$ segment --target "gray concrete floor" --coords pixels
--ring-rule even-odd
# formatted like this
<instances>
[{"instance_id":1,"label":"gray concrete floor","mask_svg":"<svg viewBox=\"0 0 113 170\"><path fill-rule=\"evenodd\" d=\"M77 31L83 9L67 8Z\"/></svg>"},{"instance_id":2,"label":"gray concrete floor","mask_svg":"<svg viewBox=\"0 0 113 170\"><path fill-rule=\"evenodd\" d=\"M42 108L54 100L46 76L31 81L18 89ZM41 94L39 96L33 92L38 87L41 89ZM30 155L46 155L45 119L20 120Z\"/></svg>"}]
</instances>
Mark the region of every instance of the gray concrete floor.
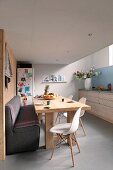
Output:
<instances>
[{"instance_id":1,"label":"gray concrete floor","mask_svg":"<svg viewBox=\"0 0 113 170\"><path fill-rule=\"evenodd\" d=\"M78 153L77 147L75 146L73 147L75 159L75 166L73 169L70 154L70 150L66 145L62 145L59 149L55 150L55 152L52 160L49 160L51 154L51 150L39 149L38 151L29 153L24 153L13 155L7 156L5 161L0 161L0 170L62 170L66 169L85 170L113 170L113 125L105 121L94 116L89 114L85 114L83 118L84 125L86 130L87 136L84 136L81 128L80 127L77 133L77 138L81 149L81 153ZM41 131L41 140L40 145L44 145L43 138L43 134L44 136L43 129Z\"/></svg>"}]
</instances>

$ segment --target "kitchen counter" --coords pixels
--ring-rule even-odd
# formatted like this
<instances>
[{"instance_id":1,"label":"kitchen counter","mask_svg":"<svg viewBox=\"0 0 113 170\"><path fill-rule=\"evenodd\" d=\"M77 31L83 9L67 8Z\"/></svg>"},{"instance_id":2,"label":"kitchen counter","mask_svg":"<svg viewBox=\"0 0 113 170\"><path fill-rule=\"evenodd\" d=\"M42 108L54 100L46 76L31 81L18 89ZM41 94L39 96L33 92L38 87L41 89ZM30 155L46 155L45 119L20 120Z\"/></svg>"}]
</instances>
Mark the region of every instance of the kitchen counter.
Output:
<instances>
[{"instance_id":1,"label":"kitchen counter","mask_svg":"<svg viewBox=\"0 0 113 170\"><path fill-rule=\"evenodd\" d=\"M111 90L99 90L93 89L87 90L83 89L79 89L79 91L90 91L94 92L92 91L96 92L109 93L113 93L113 90L109 91Z\"/></svg>"},{"instance_id":2,"label":"kitchen counter","mask_svg":"<svg viewBox=\"0 0 113 170\"><path fill-rule=\"evenodd\" d=\"M113 90L111 91L94 90L86 90L83 89L79 90L79 98L84 97L87 99L86 104L87 104L91 106L91 111L88 111L88 112L97 116L109 122L113 123Z\"/></svg>"}]
</instances>

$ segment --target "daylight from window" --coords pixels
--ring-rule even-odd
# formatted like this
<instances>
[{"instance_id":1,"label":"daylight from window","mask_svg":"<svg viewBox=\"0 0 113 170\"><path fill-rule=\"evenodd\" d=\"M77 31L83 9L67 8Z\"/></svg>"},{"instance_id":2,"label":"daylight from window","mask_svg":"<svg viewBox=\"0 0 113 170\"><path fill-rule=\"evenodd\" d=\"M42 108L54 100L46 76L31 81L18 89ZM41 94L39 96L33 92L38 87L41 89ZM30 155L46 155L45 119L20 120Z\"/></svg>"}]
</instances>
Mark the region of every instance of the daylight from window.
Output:
<instances>
[{"instance_id":1,"label":"daylight from window","mask_svg":"<svg viewBox=\"0 0 113 170\"><path fill-rule=\"evenodd\" d=\"M113 65L113 44L109 46L109 66Z\"/></svg>"}]
</instances>

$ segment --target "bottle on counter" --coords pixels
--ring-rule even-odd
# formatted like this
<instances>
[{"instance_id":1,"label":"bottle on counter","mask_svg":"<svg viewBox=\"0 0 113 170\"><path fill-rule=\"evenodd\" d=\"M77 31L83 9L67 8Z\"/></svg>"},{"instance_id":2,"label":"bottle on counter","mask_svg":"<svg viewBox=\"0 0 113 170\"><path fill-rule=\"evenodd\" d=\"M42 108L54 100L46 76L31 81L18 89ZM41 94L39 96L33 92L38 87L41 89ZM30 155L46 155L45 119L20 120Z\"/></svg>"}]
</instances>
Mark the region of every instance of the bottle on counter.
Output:
<instances>
[{"instance_id":1,"label":"bottle on counter","mask_svg":"<svg viewBox=\"0 0 113 170\"><path fill-rule=\"evenodd\" d=\"M112 91L110 90L112 90L112 86L110 82L108 85L108 90Z\"/></svg>"},{"instance_id":2,"label":"bottle on counter","mask_svg":"<svg viewBox=\"0 0 113 170\"><path fill-rule=\"evenodd\" d=\"M27 103L27 96L24 96L23 101L23 102L24 107Z\"/></svg>"}]
</instances>

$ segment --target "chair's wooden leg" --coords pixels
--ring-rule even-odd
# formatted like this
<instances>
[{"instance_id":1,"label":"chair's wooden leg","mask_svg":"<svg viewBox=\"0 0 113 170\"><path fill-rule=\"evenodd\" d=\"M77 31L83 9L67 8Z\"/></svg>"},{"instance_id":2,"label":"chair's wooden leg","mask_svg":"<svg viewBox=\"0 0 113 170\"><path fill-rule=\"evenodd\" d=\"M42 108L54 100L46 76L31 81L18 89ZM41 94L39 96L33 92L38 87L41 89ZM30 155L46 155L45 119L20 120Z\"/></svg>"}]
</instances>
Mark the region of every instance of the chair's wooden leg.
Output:
<instances>
[{"instance_id":1,"label":"chair's wooden leg","mask_svg":"<svg viewBox=\"0 0 113 170\"><path fill-rule=\"evenodd\" d=\"M59 119L59 124L61 120L61 113L58 113L56 119L54 123L56 124L58 117Z\"/></svg>"},{"instance_id":2,"label":"chair's wooden leg","mask_svg":"<svg viewBox=\"0 0 113 170\"><path fill-rule=\"evenodd\" d=\"M75 136L76 134L74 132L72 135L71 133L72 140L72 144L73 146L76 145L76 141Z\"/></svg>"},{"instance_id":3,"label":"chair's wooden leg","mask_svg":"<svg viewBox=\"0 0 113 170\"><path fill-rule=\"evenodd\" d=\"M54 145L54 139L52 142L53 149L52 147L52 152L50 160L52 159L53 155L56 145L55 143ZM58 136L56 137L58 138ZM58 140L59 140L60 139L58 139Z\"/></svg>"},{"instance_id":4,"label":"chair's wooden leg","mask_svg":"<svg viewBox=\"0 0 113 170\"><path fill-rule=\"evenodd\" d=\"M57 120L59 116L59 113L57 113L57 116L54 123L56 124Z\"/></svg>"},{"instance_id":5,"label":"chair's wooden leg","mask_svg":"<svg viewBox=\"0 0 113 170\"><path fill-rule=\"evenodd\" d=\"M83 130L85 137L86 135L85 128L84 128L81 117L80 120L80 124Z\"/></svg>"},{"instance_id":6,"label":"chair's wooden leg","mask_svg":"<svg viewBox=\"0 0 113 170\"><path fill-rule=\"evenodd\" d=\"M70 144L71 154L73 166L74 168L74 157L72 147L72 142L71 135L69 135L69 140Z\"/></svg>"},{"instance_id":7,"label":"chair's wooden leg","mask_svg":"<svg viewBox=\"0 0 113 170\"><path fill-rule=\"evenodd\" d=\"M80 154L80 147L75 136L75 134L73 134L74 138L78 148Z\"/></svg>"},{"instance_id":8,"label":"chair's wooden leg","mask_svg":"<svg viewBox=\"0 0 113 170\"><path fill-rule=\"evenodd\" d=\"M70 147L69 143L66 142L67 138L68 139L67 135L65 136L64 136L61 134L59 134L59 136L62 142L64 141L67 145L68 143L69 148Z\"/></svg>"},{"instance_id":9,"label":"chair's wooden leg","mask_svg":"<svg viewBox=\"0 0 113 170\"><path fill-rule=\"evenodd\" d=\"M42 120L42 113L38 113L38 118L41 123Z\"/></svg>"},{"instance_id":10,"label":"chair's wooden leg","mask_svg":"<svg viewBox=\"0 0 113 170\"><path fill-rule=\"evenodd\" d=\"M51 156L50 161L52 159L54 151L57 145L61 143L61 139L59 134L57 134L57 137L58 141L55 145L53 140L52 143L53 147Z\"/></svg>"},{"instance_id":11,"label":"chair's wooden leg","mask_svg":"<svg viewBox=\"0 0 113 170\"><path fill-rule=\"evenodd\" d=\"M56 146L59 145L59 148L60 146L63 141L60 135L62 134L57 134L57 137L58 141L56 145Z\"/></svg>"},{"instance_id":12,"label":"chair's wooden leg","mask_svg":"<svg viewBox=\"0 0 113 170\"><path fill-rule=\"evenodd\" d=\"M61 117L60 116L61 116L59 112L59 123L60 123Z\"/></svg>"},{"instance_id":13,"label":"chair's wooden leg","mask_svg":"<svg viewBox=\"0 0 113 170\"><path fill-rule=\"evenodd\" d=\"M50 161L52 159L55 148L55 145L53 140L52 143L53 147L51 156Z\"/></svg>"}]
</instances>

